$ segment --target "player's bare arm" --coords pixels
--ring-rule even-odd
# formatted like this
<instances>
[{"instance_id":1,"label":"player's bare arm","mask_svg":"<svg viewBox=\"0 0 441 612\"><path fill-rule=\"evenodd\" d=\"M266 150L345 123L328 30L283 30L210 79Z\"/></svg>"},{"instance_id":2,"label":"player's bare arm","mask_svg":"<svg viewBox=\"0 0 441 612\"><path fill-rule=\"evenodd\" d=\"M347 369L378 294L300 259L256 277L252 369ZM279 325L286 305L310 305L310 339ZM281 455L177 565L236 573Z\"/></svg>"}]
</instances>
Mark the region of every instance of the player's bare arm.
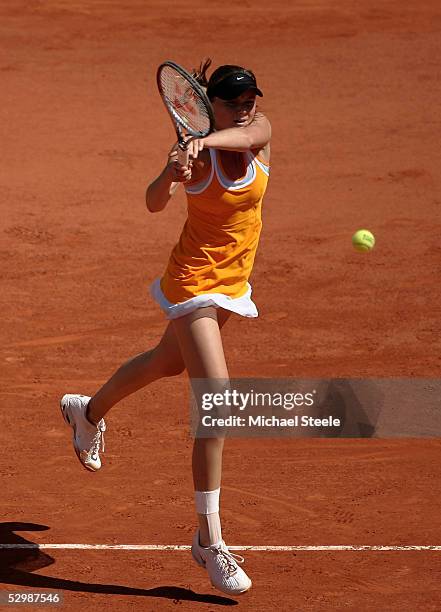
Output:
<instances>
[{"instance_id":1,"label":"player's bare arm","mask_svg":"<svg viewBox=\"0 0 441 612\"><path fill-rule=\"evenodd\" d=\"M241 126L223 129L211 134L202 140L204 147L212 147L223 150L241 151L242 152L254 149L261 149L267 145L271 138L271 126L269 120L261 113L256 113L252 122L247 126L241 127Z\"/></svg>"},{"instance_id":2,"label":"player's bare arm","mask_svg":"<svg viewBox=\"0 0 441 612\"><path fill-rule=\"evenodd\" d=\"M165 167L158 177L148 186L146 193L146 203L147 207L150 212L158 212L164 209L172 196L177 190L179 183L188 181L191 177L191 166L181 166L177 160L177 144L172 149L169 154L167 163Z\"/></svg>"},{"instance_id":3,"label":"player's bare arm","mask_svg":"<svg viewBox=\"0 0 441 612\"><path fill-rule=\"evenodd\" d=\"M212 147L217 149L224 150L244 152L250 150L261 150L270 142L271 136L271 126L269 121L263 113L256 113L251 123L247 125L222 129L213 133L202 139L193 140L189 145L190 155L193 159L197 157L200 151L206 147Z\"/></svg>"}]
</instances>

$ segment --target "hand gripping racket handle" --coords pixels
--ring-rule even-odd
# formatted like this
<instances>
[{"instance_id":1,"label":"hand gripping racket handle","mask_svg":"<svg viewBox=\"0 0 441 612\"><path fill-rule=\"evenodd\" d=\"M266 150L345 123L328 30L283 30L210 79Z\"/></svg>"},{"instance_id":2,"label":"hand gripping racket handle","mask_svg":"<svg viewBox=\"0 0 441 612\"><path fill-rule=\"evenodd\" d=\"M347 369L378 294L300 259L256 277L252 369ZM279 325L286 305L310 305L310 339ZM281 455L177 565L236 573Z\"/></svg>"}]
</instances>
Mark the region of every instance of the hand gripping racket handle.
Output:
<instances>
[{"instance_id":1,"label":"hand gripping racket handle","mask_svg":"<svg viewBox=\"0 0 441 612\"><path fill-rule=\"evenodd\" d=\"M186 146L184 145L179 144L178 149L178 160L179 164L183 166L187 166L188 164L189 156L189 152Z\"/></svg>"}]
</instances>

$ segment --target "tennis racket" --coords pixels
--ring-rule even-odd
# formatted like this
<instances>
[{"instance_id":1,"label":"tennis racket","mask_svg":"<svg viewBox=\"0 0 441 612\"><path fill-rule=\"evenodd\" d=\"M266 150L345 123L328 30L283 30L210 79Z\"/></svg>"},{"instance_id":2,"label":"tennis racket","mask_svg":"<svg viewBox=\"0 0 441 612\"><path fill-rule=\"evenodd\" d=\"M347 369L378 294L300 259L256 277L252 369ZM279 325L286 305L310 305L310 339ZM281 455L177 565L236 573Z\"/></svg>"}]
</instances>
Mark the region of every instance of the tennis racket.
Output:
<instances>
[{"instance_id":1,"label":"tennis racket","mask_svg":"<svg viewBox=\"0 0 441 612\"><path fill-rule=\"evenodd\" d=\"M160 94L174 125L178 140L178 160L181 165L187 166L189 156L187 145L188 137L203 138L214 130L214 113L210 102L206 94L195 78L179 65L171 61L167 61L160 65L157 71L157 83Z\"/></svg>"}]
</instances>

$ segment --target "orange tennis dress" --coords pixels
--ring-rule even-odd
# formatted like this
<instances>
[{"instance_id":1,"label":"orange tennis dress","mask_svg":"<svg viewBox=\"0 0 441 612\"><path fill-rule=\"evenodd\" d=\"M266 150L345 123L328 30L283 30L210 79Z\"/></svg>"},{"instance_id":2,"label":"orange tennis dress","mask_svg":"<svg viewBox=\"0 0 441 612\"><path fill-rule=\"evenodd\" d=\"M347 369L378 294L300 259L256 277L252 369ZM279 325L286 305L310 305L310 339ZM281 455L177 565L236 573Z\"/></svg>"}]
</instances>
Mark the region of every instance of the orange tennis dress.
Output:
<instances>
[{"instance_id":1,"label":"orange tennis dress","mask_svg":"<svg viewBox=\"0 0 441 612\"><path fill-rule=\"evenodd\" d=\"M251 298L252 290L248 280L251 273L262 226L261 209L269 175L269 166L250 151L244 153L246 171L243 177L235 181L228 178L222 166L220 157L215 149L209 148L211 162L209 175L196 184L186 185L188 215L179 240L172 252L163 278L154 281L150 289L152 296L159 304L169 320L180 317L200 307L211 306L221 307L247 317L258 317L258 311Z\"/></svg>"}]
</instances>

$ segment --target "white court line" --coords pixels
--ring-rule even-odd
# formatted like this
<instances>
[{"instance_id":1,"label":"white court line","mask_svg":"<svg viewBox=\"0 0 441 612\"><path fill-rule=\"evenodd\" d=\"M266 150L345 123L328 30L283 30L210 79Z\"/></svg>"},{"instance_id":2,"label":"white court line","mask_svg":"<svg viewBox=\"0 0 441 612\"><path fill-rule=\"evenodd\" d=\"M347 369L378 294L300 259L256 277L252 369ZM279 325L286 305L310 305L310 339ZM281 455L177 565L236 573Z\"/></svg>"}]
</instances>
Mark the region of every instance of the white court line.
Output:
<instances>
[{"instance_id":1,"label":"white court line","mask_svg":"<svg viewBox=\"0 0 441 612\"><path fill-rule=\"evenodd\" d=\"M277 551L281 552L292 551L441 551L441 546L427 545L388 546L374 545L331 545L327 546L228 546L229 550L246 551ZM122 544L118 545L96 544L10 544L0 544L0 549L65 549L88 550L109 550L148 551L188 551L192 547L188 545L134 545Z\"/></svg>"}]
</instances>

